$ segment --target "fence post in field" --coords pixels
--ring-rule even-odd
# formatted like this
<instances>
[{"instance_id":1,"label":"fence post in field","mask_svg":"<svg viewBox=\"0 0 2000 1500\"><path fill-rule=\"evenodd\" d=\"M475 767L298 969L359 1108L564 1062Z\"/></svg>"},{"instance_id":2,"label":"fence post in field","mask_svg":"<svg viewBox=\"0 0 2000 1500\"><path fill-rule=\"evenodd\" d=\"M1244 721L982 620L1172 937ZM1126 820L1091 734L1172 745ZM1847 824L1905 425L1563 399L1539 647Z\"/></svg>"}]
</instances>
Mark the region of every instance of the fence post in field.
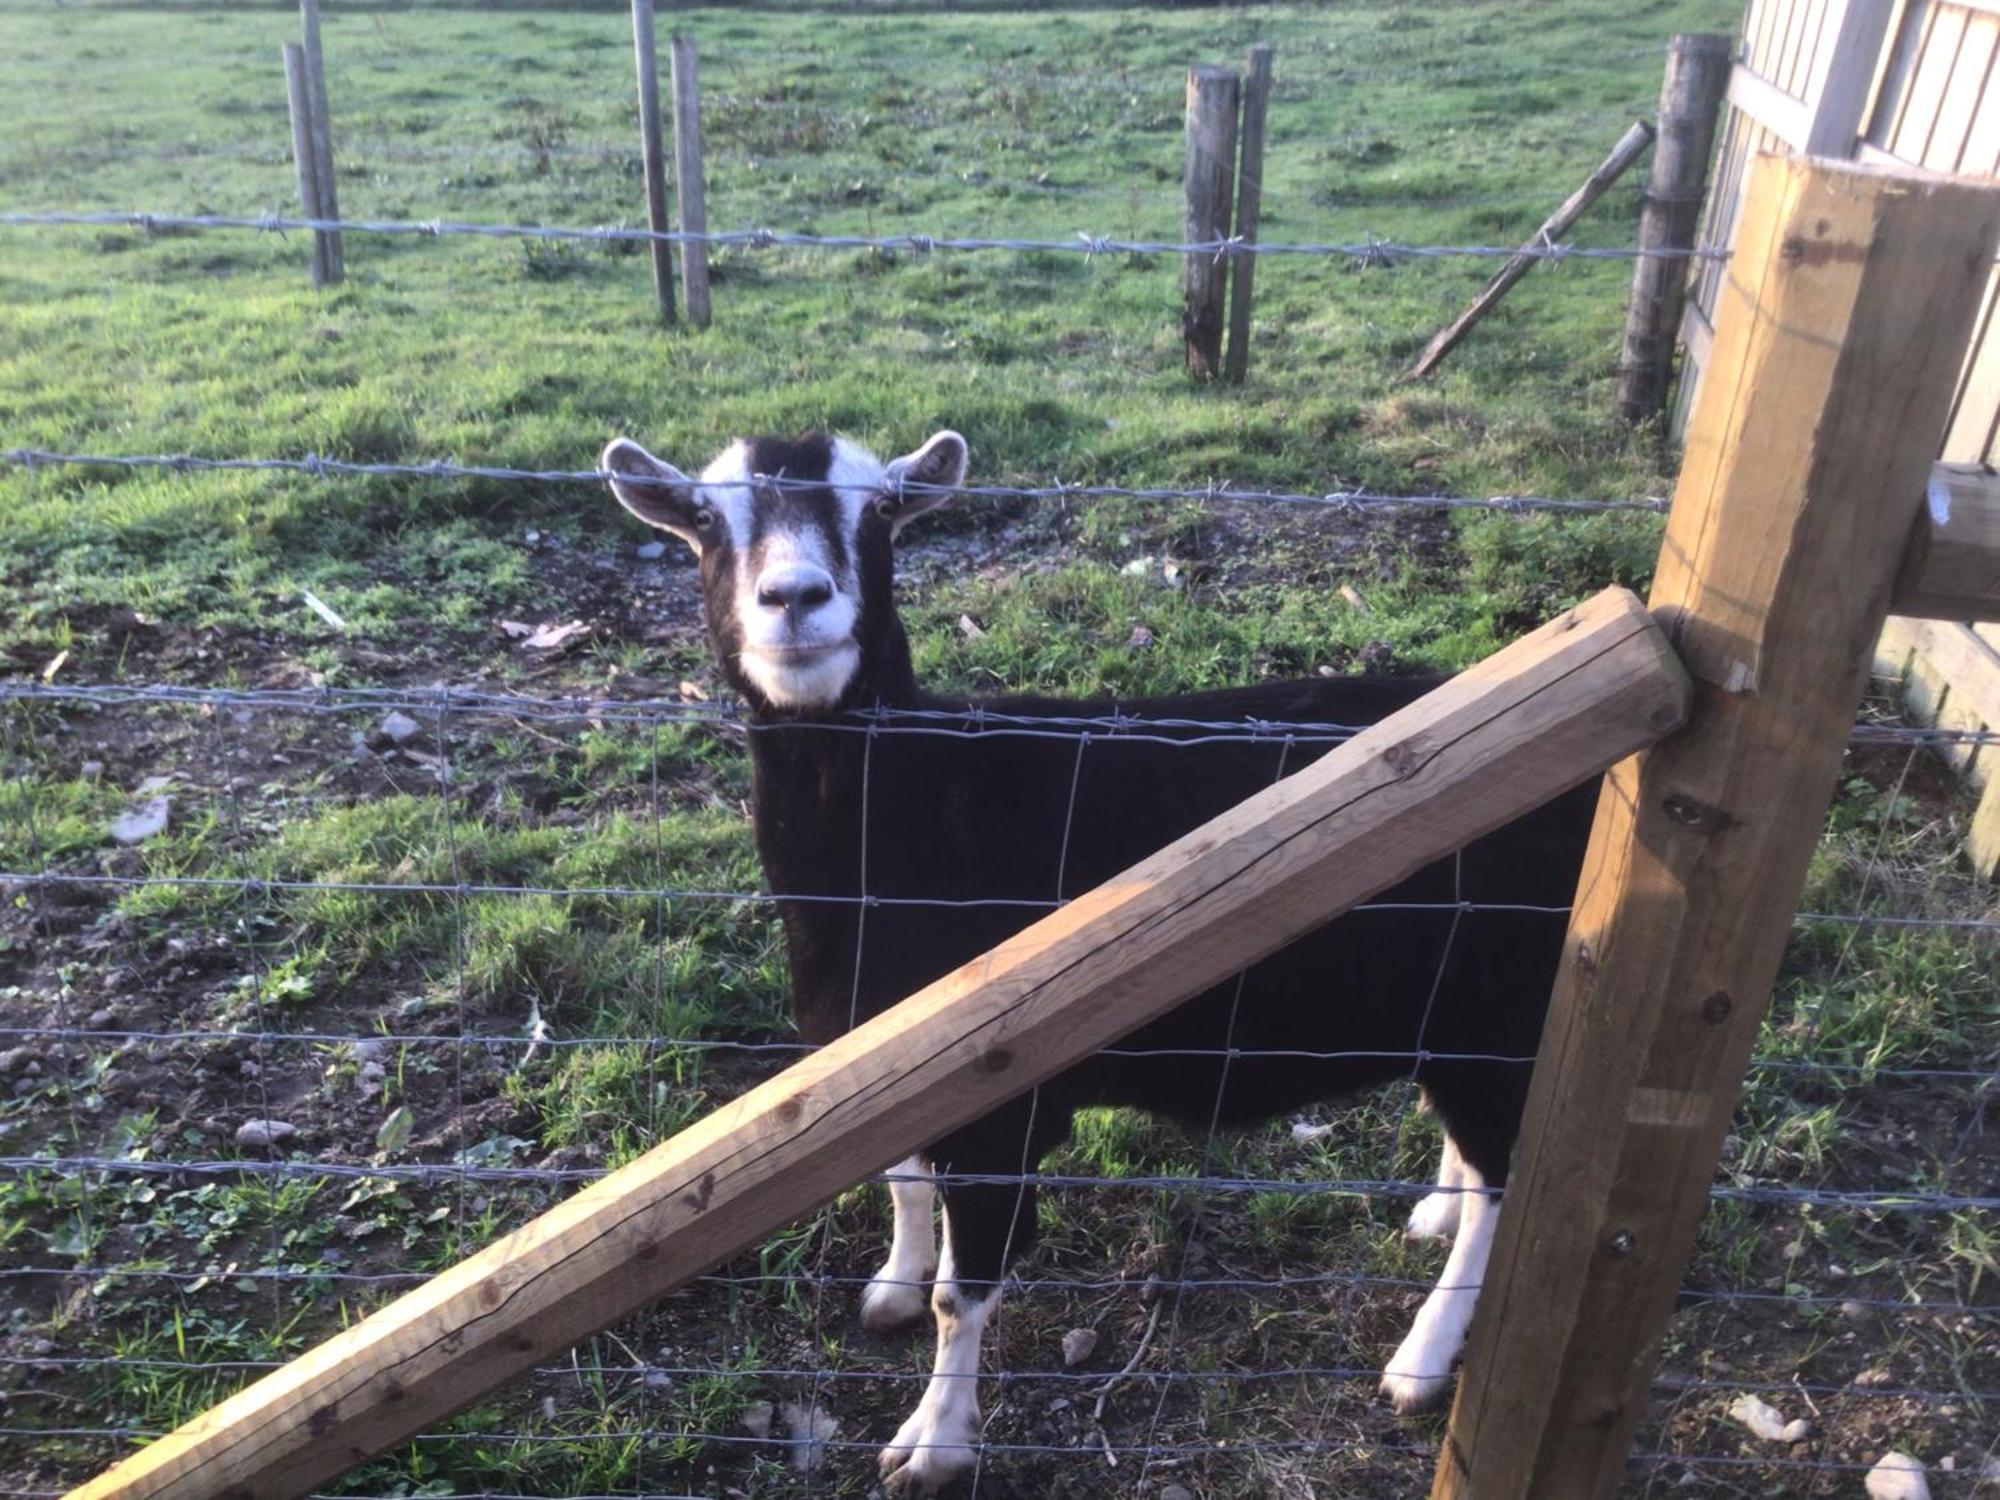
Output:
<instances>
[{"instance_id":1,"label":"fence post in field","mask_svg":"<svg viewBox=\"0 0 2000 1500\"><path fill-rule=\"evenodd\" d=\"M706 232L705 199L696 44L692 37L678 33L670 38L670 71L674 115L675 183L679 207L679 226L683 233L698 235ZM682 283L688 322L698 328L708 327L711 316L707 245L691 240L682 244Z\"/></svg>"},{"instance_id":2,"label":"fence post in field","mask_svg":"<svg viewBox=\"0 0 2000 1500\"><path fill-rule=\"evenodd\" d=\"M1229 238L1239 89L1237 75L1229 69L1197 65L1188 71L1186 94L1183 239L1189 243L1223 242ZM1186 369L1198 379L1214 379L1220 372L1230 255L1213 252L1192 252L1185 255L1183 331Z\"/></svg>"},{"instance_id":3,"label":"fence post in field","mask_svg":"<svg viewBox=\"0 0 2000 1500\"><path fill-rule=\"evenodd\" d=\"M310 85L306 73L303 50L299 43L282 43L282 56L287 88L292 150L302 211L306 218L319 218L319 197L315 155L312 142ZM329 283L326 236L316 230L312 236L310 270L312 285L317 289Z\"/></svg>"},{"instance_id":4,"label":"fence post in field","mask_svg":"<svg viewBox=\"0 0 2000 1500\"><path fill-rule=\"evenodd\" d=\"M655 40L653 0L632 0L632 9L643 164L649 230L658 236L671 229L665 176ZM671 325L676 321L671 243L660 238L650 242L654 286L661 321Z\"/></svg>"},{"instance_id":5,"label":"fence post in field","mask_svg":"<svg viewBox=\"0 0 2000 1500\"><path fill-rule=\"evenodd\" d=\"M1676 34L1669 46L1656 127L1656 141L1636 242L1640 250L1693 248L1708 176L1715 131L1732 64L1732 38L1722 34ZM1642 257L1635 261L1616 395L1617 412L1624 422L1635 425L1664 413L1675 342L1684 308L1690 261Z\"/></svg>"},{"instance_id":6,"label":"fence post in field","mask_svg":"<svg viewBox=\"0 0 2000 1500\"><path fill-rule=\"evenodd\" d=\"M335 221L339 217L328 99L321 42L318 0L300 0L303 61L310 98L310 124L317 200L316 217ZM339 231L323 231L328 283L344 281L344 245Z\"/></svg>"},{"instance_id":7,"label":"fence post in field","mask_svg":"<svg viewBox=\"0 0 2000 1500\"><path fill-rule=\"evenodd\" d=\"M1236 235L1246 244L1256 244L1260 218L1264 144L1272 73L1273 46L1265 42L1251 47L1242 100L1240 157L1237 176ZM1253 282L1257 256L1245 254L1230 256L1231 277L1225 379L1238 385L1246 379L1252 320Z\"/></svg>"},{"instance_id":8,"label":"fence post in field","mask_svg":"<svg viewBox=\"0 0 2000 1500\"><path fill-rule=\"evenodd\" d=\"M871 1173L1029 1089L1370 896L1672 731L1687 714L1689 683L1660 629L1637 598L1615 587L1585 602L903 1001L845 1034L524 1226L137 1452L71 1493L70 1500L198 1500L237 1495L282 1500L307 1493L836 1196Z\"/></svg>"},{"instance_id":9,"label":"fence post in field","mask_svg":"<svg viewBox=\"0 0 2000 1500\"><path fill-rule=\"evenodd\" d=\"M1604 785L1465 1364L1431 1494L1437 1500L1595 1500L1617 1489L1651 1385L1654 1360L1697 1229L1841 761L1876 635L1927 478L2000 235L2000 187L1811 158L1764 158L1754 165L1649 604L1696 681L1687 728L1614 768Z\"/></svg>"}]
</instances>

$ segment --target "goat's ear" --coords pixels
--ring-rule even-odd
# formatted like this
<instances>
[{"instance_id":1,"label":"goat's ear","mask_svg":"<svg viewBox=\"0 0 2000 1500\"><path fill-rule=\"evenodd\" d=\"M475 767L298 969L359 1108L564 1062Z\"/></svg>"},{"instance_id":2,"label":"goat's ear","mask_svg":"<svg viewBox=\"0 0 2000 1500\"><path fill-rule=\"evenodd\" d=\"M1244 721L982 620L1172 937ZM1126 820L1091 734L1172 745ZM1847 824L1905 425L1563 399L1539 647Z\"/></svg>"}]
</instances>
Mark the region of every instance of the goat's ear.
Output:
<instances>
[{"instance_id":1,"label":"goat's ear","mask_svg":"<svg viewBox=\"0 0 2000 1500\"><path fill-rule=\"evenodd\" d=\"M944 430L933 435L918 451L891 461L885 469L884 491L892 506L892 536L911 520L949 501L950 491L963 484L968 466L968 448L965 439L954 431Z\"/></svg>"},{"instance_id":2,"label":"goat's ear","mask_svg":"<svg viewBox=\"0 0 2000 1500\"><path fill-rule=\"evenodd\" d=\"M599 470L608 475L611 490L623 507L646 524L677 534L699 553L713 528L712 517L703 525L703 510L696 498L696 482L627 438L614 439L600 455Z\"/></svg>"}]
</instances>

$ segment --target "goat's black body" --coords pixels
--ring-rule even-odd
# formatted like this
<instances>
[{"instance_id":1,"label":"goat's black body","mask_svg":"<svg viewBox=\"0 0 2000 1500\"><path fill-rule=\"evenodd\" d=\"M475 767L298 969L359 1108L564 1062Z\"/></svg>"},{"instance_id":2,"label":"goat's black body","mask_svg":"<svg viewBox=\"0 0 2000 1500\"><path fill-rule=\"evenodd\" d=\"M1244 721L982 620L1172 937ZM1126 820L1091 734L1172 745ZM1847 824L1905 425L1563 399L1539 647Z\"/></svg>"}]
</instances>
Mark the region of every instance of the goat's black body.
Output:
<instances>
[{"instance_id":1,"label":"goat's black body","mask_svg":"<svg viewBox=\"0 0 2000 1500\"><path fill-rule=\"evenodd\" d=\"M859 715L765 727L752 735L757 837L771 887L781 893L879 897L884 904L784 902L796 1017L808 1040L825 1041L919 989L1042 916L1047 905L900 906L895 900L1044 903L1088 889L1331 748L1284 739L1165 745L1132 736L1202 739L1203 729L1096 730L1080 753L1075 738L941 724L942 735L899 716L866 733ZM1332 1056L1098 1056L1045 1083L1037 1093L944 1138L927 1153L940 1173L987 1175L1027 1171L1068 1134L1074 1109L1099 1104L1135 1106L1198 1126L1256 1119L1397 1078L1416 1078L1467 1160L1492 1186L1503 1184L1529 1077L1525 1062L1412 1058L1420 1052L1520 1059L1534 1055L1588 829L1593 792L1585 787L1468 847L1249 969L1134 1034L1118 1051L1336 1054ZM1369 677L1287 682L1151 701L990 700L993 714L1370 724L1423 694L1432 679ZM947 1181L945 1195L959 1280L991 1282L1033 1234L1032 1191ZM885 704L962 711L966 701L921 696L907 678ZM1554 908L1550 911L1457 910L1456 902Z\"/></svg>"}]
</instances>

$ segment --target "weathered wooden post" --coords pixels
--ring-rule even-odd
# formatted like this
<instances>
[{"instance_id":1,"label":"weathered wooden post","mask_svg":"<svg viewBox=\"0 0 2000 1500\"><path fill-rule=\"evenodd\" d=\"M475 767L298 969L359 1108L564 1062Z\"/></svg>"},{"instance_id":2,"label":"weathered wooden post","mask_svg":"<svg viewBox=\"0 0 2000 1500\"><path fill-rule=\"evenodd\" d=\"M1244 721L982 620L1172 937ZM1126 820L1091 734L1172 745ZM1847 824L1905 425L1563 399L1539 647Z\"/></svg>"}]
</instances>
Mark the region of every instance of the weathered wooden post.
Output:
<instances>
[{"instance_id":1,"label":"weathered wooden post","mask_svg":"<svg viewBox=\"0 0 2000 1500\"><path fill-rule=\"evenodd\" d=\"M670 232L663 151L656 55L653 0L632 0L632 8L643 166L649 228L656 236ZM654 286L661 321L672 325L676 320L671 242L657 238L650 241Z\"/></svg>"},{"instance_id":2,"label":"weathered wooden post","mask_svg":"<svg viewBox=\"0 0 2000 1500\"><path fill-rule=\"evenodd\" d=\"M1198 66L1189 69L1186 94L1183 239L1188 243L1218 243L1229 239L1239 90L1236 73L1220 67ZM1214 379L1220 372L1230 256L1212 250L1185 254L1183 332L1187 372L1199 379Z\"/></svg>"},{"instance_id":3,"label":"weathered wooden post","mask_svg":"<svg viewBox=\"0 0 2000 1500\"><path fill-rule=\"evenodd\" d=\"M1261 211L1261 184L1267 115L1272 76L1273 46L1265 42L1252 46L1242 99L1240 161L1237 175L1236 236L1248 246L1256 243ZM1239 385L1246 379L1252 321L1253 280L1257 257L1253 254L1232 255L1228 339L1225 363L1225 380Z\"/></svg>"},{"instance_id":4,"label":"weathered wooden post","mask_svg":"<svg viewBox=\"0 0 2000 1500\"><path fill-rule=\"evenodd\" d=\"M339 218L328 94L325 81L318 0L300 0L303 62L309 90L310 107L309 118L317 199L316 217L331 221ZM342 235L337 231L322 231L328 283L344 281L344 249Z\"/></svg>"},{"instance_id":5,"label":"weathered wooden post","mask_svg":"<svg viewBox=\"0 0 2000 1500\"><path fill-rule=\"evenodd\" d=\"M1725 34L1677 34L1669 44L1656 128L1656 142L1636 240L1640 250L1692 249L1706 188L1715 132L1732 65L1732 39ZM1627 424L1639 424L1665 411L1674 347L1684 307L1690 263L1683 259L1643 256L1635 262L1616 396L1618 414Z\"/></svg>"},{"instance_id":6,"label":"weathered wooden post","mask_svg":"<svg viewBox=\"0 0 2000 1500\"><path fill-rule=\"evenodd\" d=\"M281 52L286 79L292 148L303 216L311 219L318 218L320 201L311 123L311 92L301 44L282 43ZM326 236L315 230L311 243L310 273L312 284L316 289L328 285L330 278Z\"/></svg>"},{"instance_id":7,"label":"weathered wooden post","mask_svg":"<svg viewBox=\"0 0 2000 1500\"><path fill-rule=\"evenodd\" d=\"M2000 187L1822 160L1765 158L1754 165L1650 603L1696 681L1695 709L1685 730L1613 769L1605 782L1453 1415L1434 1480L1433 1500L1595 1500L1616 1490L1650 1389L1656 1346L1674 1302L1840 765L1873 645L1918 507L2000 235Z\"/></svg>"},{"instance_id":8,"label":"weathered wooden post","mask_svg":"<svg viewBox=\"0 0 2000 1500\"><path fill-rule=\"evenodd\" d=\"M680 229L691 236L706 233L705 178L703 169L696 45L692 37L676 34L670 38L676 181ZM711 317L707 244L691 239L681 246L682 282L688 321L695 327L707 328Z\"/></svg>"},{"instance_id":9,"label":"weathered wooden post","mask_svg":"<svg viewBox=\"0 0 2000 1500\"><path fill-rule=\"evenodd\" d=\"M559 1206L136 1453L73 1493L73 1500L201 1500L240 1495L285 1500L313 1489L823 1203L875 1170L1017 1095L1464 843L1519 816L1677 726L1687 712L1687 678L1637 598L1613 588L1564 615L809 1056Z\"/></svg>"}]
</instances>

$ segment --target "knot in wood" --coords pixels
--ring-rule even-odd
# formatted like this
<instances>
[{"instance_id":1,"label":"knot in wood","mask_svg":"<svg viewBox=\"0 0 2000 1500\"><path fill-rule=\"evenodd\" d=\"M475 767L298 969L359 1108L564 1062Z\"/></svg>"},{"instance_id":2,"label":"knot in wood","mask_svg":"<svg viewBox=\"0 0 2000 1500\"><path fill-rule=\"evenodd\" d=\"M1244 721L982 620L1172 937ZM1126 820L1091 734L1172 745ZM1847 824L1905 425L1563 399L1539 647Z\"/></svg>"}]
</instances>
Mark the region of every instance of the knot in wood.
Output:
<instances>
[{"instance_id":1,"label":"knot in wood","mask_svg":"<svg viewBox=\"0 0 2000 1500\"><path fill-rule=\"evenodd\" d=\"M1709 1024L1717 1025L1727 1020L1733 1011L1733 1001L1726 992L1719 990L1712 994L1704 1001L1701 1011L1702 1019Z\"/></svg>"},{"instance_id":2,"label":"knot in wood","mask_svg":"<svg viewBox=\"0 0 2000 1500\"><path fill-rule=\"evenodd\" d=\"M1416 746L1406 741L1389 746L1382 753L1382 758L1398 779L1407 779L1417 770L1419 763L1419 752Z\"/></svg>"},{"instance_id":3,"label":"knot in wood","mask_svg":"<svg viewBox=\"0 0 2000 1500\"><path fill-rule=\"evenodd\" d=\"M1010 1051L1001 1047L988 1048L979 1054L978 1065L980 1070L989 1073L1002 1073L1011 1066L1014 1059Z\"/></svg>"},{"instance_id":4,"label":"knot in wood","mask_svg":"<svg viewBox=\"0 0 2000 1500\"><path fill-rule=\"evenodd\" d=\"M1630 1230L1621 1228L1610 1236L1605 1245L1606 1252L1615 1258L1626 1258L1632 1255L1636 1248L1636 1239Z\"/></svg>"}]
</instances>

